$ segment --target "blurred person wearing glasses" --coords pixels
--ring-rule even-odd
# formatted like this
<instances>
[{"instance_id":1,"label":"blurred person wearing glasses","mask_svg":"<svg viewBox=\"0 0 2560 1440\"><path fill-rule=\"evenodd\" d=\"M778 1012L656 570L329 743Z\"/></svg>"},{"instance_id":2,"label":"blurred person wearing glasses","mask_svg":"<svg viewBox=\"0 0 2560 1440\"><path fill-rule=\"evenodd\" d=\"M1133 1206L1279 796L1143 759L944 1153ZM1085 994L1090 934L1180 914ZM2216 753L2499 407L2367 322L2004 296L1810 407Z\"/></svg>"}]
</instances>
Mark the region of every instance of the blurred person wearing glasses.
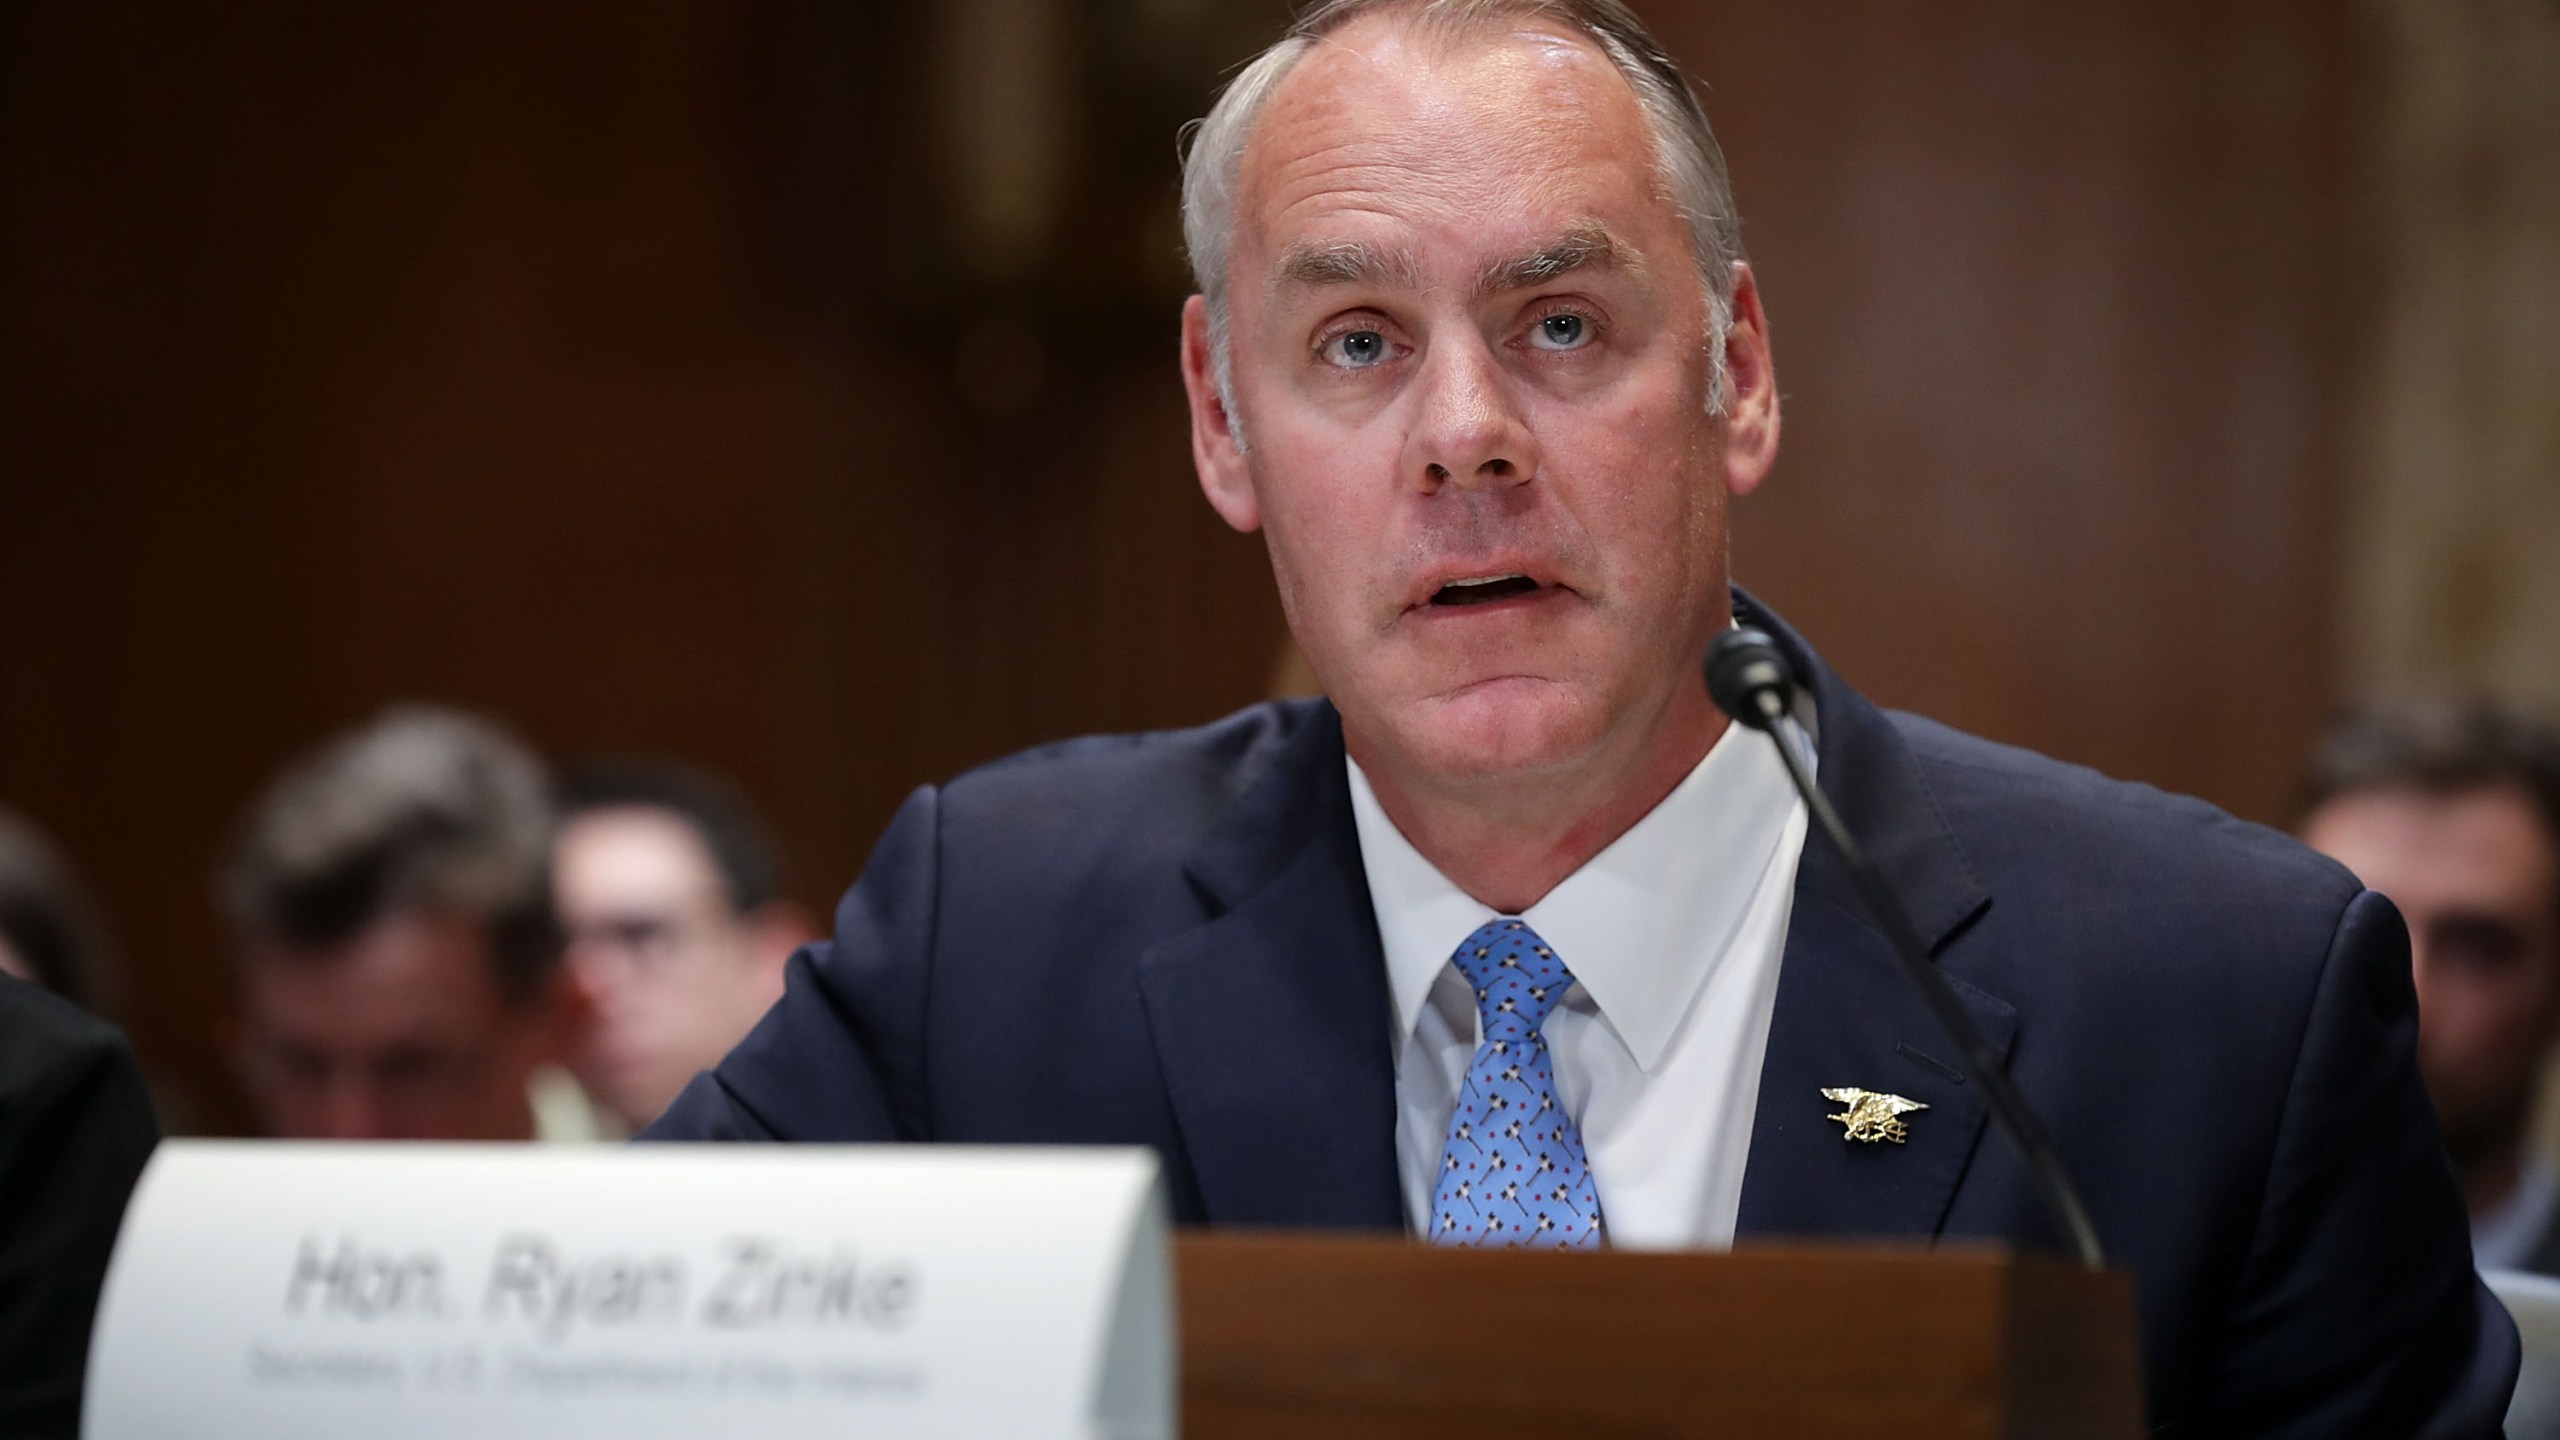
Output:
<instances>
[{"instance_id":1,"label":"blurred person wearing glasses","mask_svg":"<svg viewBox=\"0 0 2560 1440\"><path fill-rule=\"evenodd\" d=\"M631 1129L652 1121L691 1077L717 1063L782 994L785 962L816 933L806 912L783 896L777 854L744 798L714 779L679 767L630 762L590 764L569 775L558 789L559 826L553 852L554 899L567 942L568 966L581 991L588 1022L573 1061L578 1077L604 1108Z\"/></svg>"},{"instance_id":2,"label":"blurred person wearing glasses","mask_svg":"<svg viewBox=\"0 0 2560 1440\"><path fill-rule=\"evenodd\" d=\"M597 1138L592 1113L559 1065L574 1021L549 899L548 856L552 820L545 767L526 747L486 721L452 711L400 707L288 770L256 806L229 861L222 888L233 925L240 1009L232 1044L240 1075L267 1132L281 1138L506 1140Z\"/></svg>"}]
</instances>

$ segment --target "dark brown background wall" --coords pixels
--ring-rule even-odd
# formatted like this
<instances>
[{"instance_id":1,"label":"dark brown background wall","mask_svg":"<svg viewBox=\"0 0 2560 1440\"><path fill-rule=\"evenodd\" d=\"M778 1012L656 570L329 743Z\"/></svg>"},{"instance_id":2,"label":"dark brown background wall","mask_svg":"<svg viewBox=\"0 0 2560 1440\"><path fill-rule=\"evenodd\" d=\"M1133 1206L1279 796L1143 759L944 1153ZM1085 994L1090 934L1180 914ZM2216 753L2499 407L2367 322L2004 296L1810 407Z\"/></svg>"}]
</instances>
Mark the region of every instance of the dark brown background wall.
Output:
<instances>
[{"instance_id":1,"label":"dark brown background wall","mask_svg":"<svg viewBox=\"0 0 2560 1440\"><path fill-rule=\"evenodd\" d=\"M770 810L809 901L830 901L907 788L1025 744L1086 730L1189 724L1257 697L1282 637L1256 542L1224 533L1192 489L1172 333L1184 285L1173 215L1172 133L1283 11L1207 0L990 0L359 7L92 0L0 11L0 796L54 831L93 880L124 941L134 1034L203 1126L237 1125L214 1037L224 986L208 874L230 824L275 765L396 698L435 698L496 713L552 752L666 751L731 772ZM2202 4L1850 6L1644 6L1711 92L1772 314L1788 429L1779 476L1738 521L1737 567L1873 695L2266 816L2329 691L2329 534L2342 292L2342 92L2353 80L2339 6Z\"/></svg>"}]
</instances>

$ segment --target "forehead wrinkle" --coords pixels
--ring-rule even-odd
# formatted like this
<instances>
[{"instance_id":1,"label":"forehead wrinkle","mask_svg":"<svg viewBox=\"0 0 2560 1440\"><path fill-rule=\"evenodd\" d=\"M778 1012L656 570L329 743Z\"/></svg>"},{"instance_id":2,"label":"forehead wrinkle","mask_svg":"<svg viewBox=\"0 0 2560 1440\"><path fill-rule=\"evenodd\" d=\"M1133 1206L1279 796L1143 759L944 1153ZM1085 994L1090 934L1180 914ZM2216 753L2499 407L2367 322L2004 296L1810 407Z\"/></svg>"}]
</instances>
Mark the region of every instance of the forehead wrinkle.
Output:
<instances>
[{"instance_id":1,"label":"forehead wrinkle","mask_svg":"<svg viewBox=\"0 0 2560 1440\"><path fill-rule=\"evenodd\" d=\"M1627 88L1603 54L1583 39L1547 27L1484 23L1412 25L1412 16L1370 16L1342 32L1316 37L1315 47L1278 83L1240 156L1236 190L1240 214L1276 197L1285 211L1329 190L1360 189L1379 196L1403 196L1444 176L1454 148L1514 172L1514 186L1526 174L1574 163L1553 154L1556 135L1584 131L1594 123L1592 77ZM1502 94L1506 102L1487 110L1487 92ZM1276 134L1284 130L1298 143L1280 147Z\"/></svg>"},{"instance_id":2,"label":"forehead wrinkle","mask_svg":"<svg viewBox=\"0 0 2560 1440\"><path fill-rule=\"evenodd\" d=\"M1430 116L1408 116L1400 132L1383 135L1358 121L1314 107L1294 128L1273 127L1279 138L1259 139L1249 154L1246 182L1239 187L1242 213L1269 212L1265 223L1283 225L1307 211L1351 210L1391 216L1431 189L1448 141L1444 138L1437 149L1411 132L1430 128ZM1286 150L1278 148L1280 137L1299 142Z\"/></svg>"},{"instance_id":3,"label":"forehead wrinkle","mask_svg":"<svg viewBox=\"0 0 2560 1440\"><path fill-rule=\"evenodd\" d=\"M1325 38L1279 83L1238 159L1230 271L1274 303L1286 295L1361 283L1401 286L1413 293L1472 285L1478 297L1606 263L1620 274L1649 274L1651 245L1638 246L1628 224L1643 220L1592 202L1615 196L1618 172L1629 172L1645 201L1666 200L1631 89L1596 47L1538 25L1416 29L1382 15ZM1438 243L1397 245L1416 231L1489 241L1453 275L1440 275Z\"/></svg>"}]
</instances>

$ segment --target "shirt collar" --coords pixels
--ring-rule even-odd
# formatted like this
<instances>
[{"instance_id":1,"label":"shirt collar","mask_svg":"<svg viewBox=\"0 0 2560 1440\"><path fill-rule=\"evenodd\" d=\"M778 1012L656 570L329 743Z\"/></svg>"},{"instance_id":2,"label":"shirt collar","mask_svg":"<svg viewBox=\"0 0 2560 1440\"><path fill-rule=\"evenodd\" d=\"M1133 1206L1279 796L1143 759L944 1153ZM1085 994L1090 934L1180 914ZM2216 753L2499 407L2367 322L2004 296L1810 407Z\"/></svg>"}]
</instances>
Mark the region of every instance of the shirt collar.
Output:
<instances>
[{"instance_id":1,"label":"shirt collar","mask_svg":"<svg viewBox=\"0 0 2560 1440\"><path fill-rule=\"evenodd\" d=\"M1554 948L1643 1069L1655 1067L1717 961L1727 952L1801 803L1767 739L1730 724L1724 734L1672 792L1624 834L1520 916ZM1413 1035L1427 997L1460 941L1496 913L1448 880L1388 819L1362 769L1346 756L1357 834L1388 969L1399 1047Z\"/></svg>"},{"instance_id":2,"label":"shirt collar","mask_svg":"<svg viewBox=\"0 0 2560 1440\"><path fill-rule=\"evenodd\" d=\"M2528 1265L2560 1209L2560 1178L2545 1164L2528 1160L2521 1169L2518 1184L2506 1199L2473 1218L2471 1227L2476 1266L2481 1269L2518 1269Z\"/></svg>"}]
</instances>

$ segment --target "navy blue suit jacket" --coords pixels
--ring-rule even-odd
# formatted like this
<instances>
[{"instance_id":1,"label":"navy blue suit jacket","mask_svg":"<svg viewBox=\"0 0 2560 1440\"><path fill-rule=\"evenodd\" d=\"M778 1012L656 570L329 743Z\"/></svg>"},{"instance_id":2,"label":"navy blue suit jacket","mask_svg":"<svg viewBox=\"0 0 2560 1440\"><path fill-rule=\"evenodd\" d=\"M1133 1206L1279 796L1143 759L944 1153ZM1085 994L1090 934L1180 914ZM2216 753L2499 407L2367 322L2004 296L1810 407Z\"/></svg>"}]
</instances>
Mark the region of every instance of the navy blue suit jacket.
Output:
<instances>
[{"instance_id":1,"label":"navy blue suit jacket","mask_svg":"<svg viewBox=\"0 0 2560 1440\"><path fill-rule=\"evenodd\" d=\"M2166 1434L2495 1435L2518 1360L2512 1324L2473 1276L2464 1211L2414 1066L2415 1011L2404 930L2392 906L2304 847L2207 807L1870 707L1769 616L1754 614L1793 654L1818 710L1821 779L1899 893L1972 1016L2057 1137L2113 1262L2137 1277L2151 1418ZM697 1079L648 1133L651 1138L1148 1144L1162 1154L1178 1219L1224 1225L1402 1229L1389 997L1349 802L1338 716L1321 701L1262 705L1195 732L1076 740L1005 760L910 798L839 910L836 937L795 957L786 997L716 1070ZM2012 1151L1996 1136L1827 843L1812 839L1801 860L1741 1199L1739 1236L1987 1237L2061 1248ZM1932 1107L1902 1147L1845 1144L1821 1087L1889 1089Z\"/></svg>"}]
</instances>

